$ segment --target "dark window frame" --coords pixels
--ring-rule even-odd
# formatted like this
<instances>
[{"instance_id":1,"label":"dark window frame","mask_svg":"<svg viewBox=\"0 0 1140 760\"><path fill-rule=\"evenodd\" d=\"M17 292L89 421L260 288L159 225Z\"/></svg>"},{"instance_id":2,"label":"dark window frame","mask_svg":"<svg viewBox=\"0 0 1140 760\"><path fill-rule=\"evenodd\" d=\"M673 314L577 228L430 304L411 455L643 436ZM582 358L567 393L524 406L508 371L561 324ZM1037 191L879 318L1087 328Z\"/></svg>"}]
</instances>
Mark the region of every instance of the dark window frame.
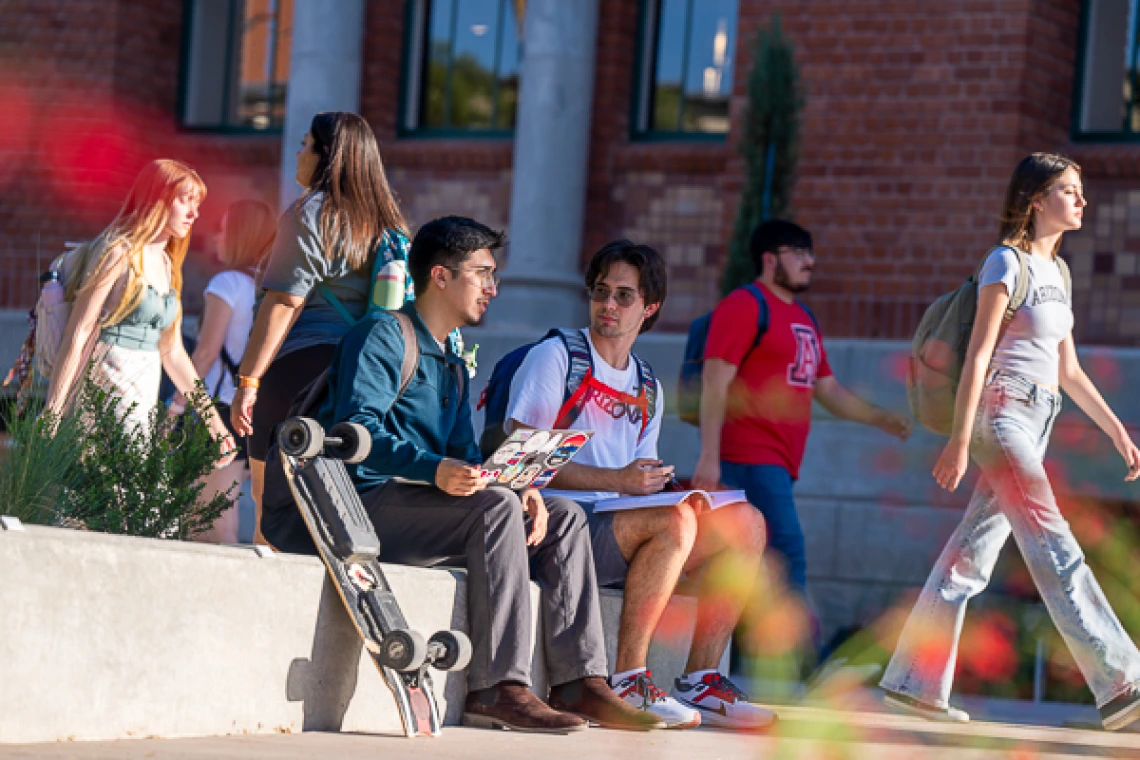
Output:
<instances>
[{"instance_id":1,"label":"dark window frame","mask_svg":"<svg viewBox=\"0 0 1140 760\"><path fill-rule=\"evenodd\" d=\"M725 143L731 131L713 132L694 130L659 130L652 127L654 108L654 78L657 62L657 40L661 21L659 12L663 0L640 0L634 70L633 93L630 117L630 137L632 141L649 143L658 142ZM689 47L687 43L682 58L681 96L684 100L684 75L687 68ZM687 0L686 41L690 25L693 8L699 0ZM736 23L738 36L740 7L738 2ZM739 40L737 36L732 53L734 57ZM733 69L734 79L736 73L734 64Z\"/></svg>"},{"instance_id":2,"label":"dark window frame","mask_svg":"<svg viewBox=\"0 0 1140 760\"><path fill-rule=\"evenodd\" d=\"M453 0L409 0L405 4L404 40L397 114L397 137L403 139L438 139L511 140L516 130L501 128L429 127L419 126L423 116L423 100L430 47L428 37L432 2ZM502 52L502 28L506 14L504 10L509 0L498 0L500 5L497 21L499 25L495 53L495 73L493 81L493 124L498 113L499 68ZM453 7L451 43L454 46L455 28L458 14ZM450 91L445 98L445 107L450 108ZM520 40L520 70L522 45ZM449 69L449 88L451 78Z\"/></svg>"},{"instance_id":3,"label":"dark window frame","mask_svg":"<svg viewBox=\"0 0 1140 760\"><path fill-rule=\"evenodd\" d=\"M200 0L186 0L183 4L179 74L177 95L176 128L182 133L281 137L284 131L284 116L280 125L271 125L262 129L250 126L237 124L199 125L187 123L187 99L189 87L194 12L196 3ZM234 65L235 42L233 36L236 31L232 23L228 29L228 38L226 42L226 102L229 98L229 90L233 77L229 75ZM275 70L276 62L277 35L272 41L271 70ZM280 30L280 5L278 5L276 27ZM270 97L270 112L275 101ZM270 87L273 81L271 76Z\"/></svg>"},{"instance_id":4,"label":"dark window frame","mask_svg":"<svg viewBox=\"0 0 1140 760\"><path fill-rule=\"evenodd\" d=\"M1088 37L1090 30L1091 0L1082 0L1078 30L1077 61L1071 107L1070 139L1075 143L1088 144L1092 143L1113 144L1123 144L1140 143L1140 131L1127 131L1122 123L1120 130L1113 131L1097 130L1085 130L1081 128L1085 91L1085 83L1087 71ZM1135 34L1140 38L1140 13L1137 14Z\"/></svg>"}]
</instances>

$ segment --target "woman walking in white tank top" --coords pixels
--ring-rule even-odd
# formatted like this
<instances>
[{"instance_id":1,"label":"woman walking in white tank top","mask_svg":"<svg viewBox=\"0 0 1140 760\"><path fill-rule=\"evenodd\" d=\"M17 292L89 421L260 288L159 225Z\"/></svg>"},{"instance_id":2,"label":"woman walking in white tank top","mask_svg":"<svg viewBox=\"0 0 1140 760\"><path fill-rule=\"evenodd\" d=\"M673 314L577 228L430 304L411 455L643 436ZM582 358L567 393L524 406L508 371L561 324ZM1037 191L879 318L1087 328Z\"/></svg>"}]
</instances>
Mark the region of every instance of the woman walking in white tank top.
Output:
<instances>
[{"instance_id":1,"label":"woman walking in white tank top","mask_svg":"<svg viewBox=\"0 0 1140 760\"><path fill-rule=\"evenodd\" d=\"M953 432L932 473L941 487L955 491L973 457L982 472L964 518L946 545L908 619L881 684L888 705L933 720L966 722L968 714L948 704L967 601L985 589L1003 545L1012 534L1050 615L1092 691L1106 729L1117 730L1140 717L1140 654L1108 603L1057 504L1042 461L1064 391L1111 439L1128 466L1126 481L1140 476L1140 452L1080 365L1072 336L1073 319L1066 266L1057 256L1063 233L1081 228L1085 202L1079 166L1061 156L1037 153L1022 160L1014 171L1005 202L998 247L989 254L981 269L976 317L956 398ZM1019 256L1028 256L1028 288L1026 300L1007 323L1004 317L1020 271Z\"/></svg>"}]
</instances>

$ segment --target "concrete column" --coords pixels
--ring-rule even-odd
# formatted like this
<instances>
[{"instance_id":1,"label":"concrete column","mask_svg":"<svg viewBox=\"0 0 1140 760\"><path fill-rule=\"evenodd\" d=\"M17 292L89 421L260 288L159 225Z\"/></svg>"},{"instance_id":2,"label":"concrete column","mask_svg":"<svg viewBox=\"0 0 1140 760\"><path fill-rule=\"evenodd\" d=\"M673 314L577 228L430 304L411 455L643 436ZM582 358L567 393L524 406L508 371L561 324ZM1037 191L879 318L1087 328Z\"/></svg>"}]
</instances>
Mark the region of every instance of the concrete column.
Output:
<instances>
[{"instance_id":1,"label":"concrete column","mask_svg":"<svg viewBox=\"0 0 1140 760\"><path fill-rule=\"evenodd\" d=\"M287 93L280 176L280 202L283 209L300 195L301 191L295 180L295 154L308 130L312 117L318 112L334 110L355 112L359 109L362 73L365 0L295 0L289 82Z\"/></svg>"},{"instance_id":2,"label":"concrete column","mask_svg":"<svg viewBox=\"0 0 1140 760\"><path fill-rule=\"evenodd\" d=\"M583 324L586 315L579 263L584 226L598 5L598 0L529 0L526 4L520 89L514 147L509 256L503 275L503 288L488 316L489 327L509 323L545 327Z\"/></svg>"}]
</instances>

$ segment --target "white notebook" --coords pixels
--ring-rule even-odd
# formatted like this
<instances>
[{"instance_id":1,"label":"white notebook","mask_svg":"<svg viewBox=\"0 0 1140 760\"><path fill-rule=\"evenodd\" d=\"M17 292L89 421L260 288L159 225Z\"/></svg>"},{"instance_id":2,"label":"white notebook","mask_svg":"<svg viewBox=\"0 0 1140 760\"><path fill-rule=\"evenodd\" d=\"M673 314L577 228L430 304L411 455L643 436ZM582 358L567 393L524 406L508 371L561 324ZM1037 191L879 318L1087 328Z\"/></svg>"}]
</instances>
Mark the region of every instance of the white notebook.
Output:
<instances>
[{"instance_id":1,"label":"white notebook","mask_svg":"<svg viewBox=\"0 0 1140 760\"><path fill-rule=\"evenodd\" d=\"M617 511L675 505L694 495L701 497L709 509L717 509L727 504L747 501L744 490L709 491L693 490L685 491L665 491L645 496L626 496L600 500L594 503L593 508L595 512Z\"/></svg>"}]
</instances>

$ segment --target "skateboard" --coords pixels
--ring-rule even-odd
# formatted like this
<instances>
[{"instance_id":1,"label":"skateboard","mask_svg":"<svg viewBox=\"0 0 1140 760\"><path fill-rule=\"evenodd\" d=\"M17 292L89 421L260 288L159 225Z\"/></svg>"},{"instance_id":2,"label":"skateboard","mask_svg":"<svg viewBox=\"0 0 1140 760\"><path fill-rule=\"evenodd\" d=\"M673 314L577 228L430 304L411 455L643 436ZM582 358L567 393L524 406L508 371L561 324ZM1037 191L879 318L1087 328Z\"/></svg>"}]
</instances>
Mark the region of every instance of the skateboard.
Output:
<instances>
[{"instance_id":1,"label":"skateboard","mask_svg":"<svg viewBox=\"0 0 1140 760\"><path fill-rule=\"evenodd\" d=\"M364 426L354 423L340 422L325 432L314 419L293 416L278 428L278 442L285 476L306 525L366 649L395 698L406 736L440 735L442 724L429 667L442 671L461 670L469 664L472 650L470 640L464 632L451 630L435 632L429 639L409 628L380 565L381 546L369 518L344 466L365 460L371 448L371 438Z\"/></svg>"}]
</instances>

